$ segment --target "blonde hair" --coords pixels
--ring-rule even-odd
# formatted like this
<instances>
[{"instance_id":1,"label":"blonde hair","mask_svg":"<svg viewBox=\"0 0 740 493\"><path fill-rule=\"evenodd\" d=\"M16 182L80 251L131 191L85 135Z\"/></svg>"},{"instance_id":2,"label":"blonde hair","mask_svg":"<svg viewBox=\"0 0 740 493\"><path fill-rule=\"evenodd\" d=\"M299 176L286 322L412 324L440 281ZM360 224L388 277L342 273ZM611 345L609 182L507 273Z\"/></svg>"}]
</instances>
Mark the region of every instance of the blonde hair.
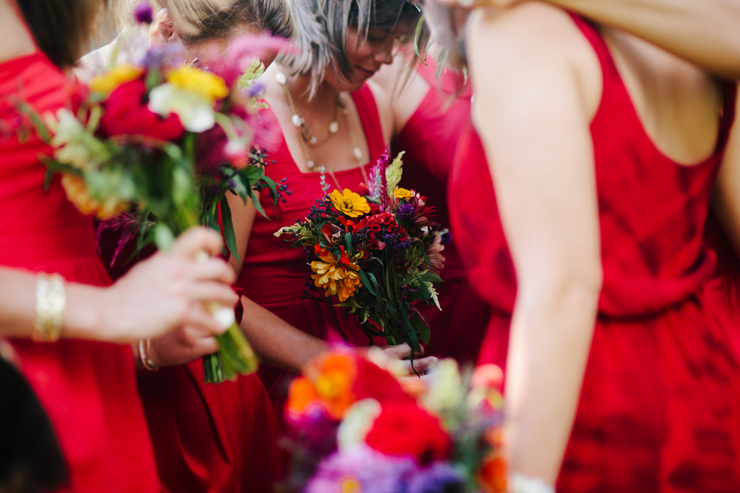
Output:
<instances>
[{"instance_id":1,"label":"blonde hair","mask_svg":"<svg viewBox=\"0 0 740 493\"><path fill-rule=\"evenodd\" d=\"M285 38L292 38L294 31L294 22L291 10L287 4L287 0L160 0L162 6L168 8L172 14L176 14L194 28L194 33L178 33L185 44L191 45L210 40L225 38L232 34L237 27L244 25L250 25L261 31L266 30L277 36Z\"/></svg>"}]
</instances>

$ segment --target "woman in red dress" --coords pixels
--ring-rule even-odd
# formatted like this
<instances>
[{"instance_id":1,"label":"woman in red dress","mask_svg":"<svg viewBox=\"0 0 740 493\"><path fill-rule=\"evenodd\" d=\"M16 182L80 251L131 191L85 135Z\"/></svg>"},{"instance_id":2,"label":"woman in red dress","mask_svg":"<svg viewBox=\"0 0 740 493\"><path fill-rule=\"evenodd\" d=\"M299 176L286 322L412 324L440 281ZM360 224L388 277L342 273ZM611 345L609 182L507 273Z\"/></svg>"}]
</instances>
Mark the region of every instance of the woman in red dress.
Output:
<instances>
[{"instance_id":1,"label":"woman in red dress","mask_svg":"<svg viewBox=\"0 0 740 493\"><path fill-rule=\"evenodd\" d=\"M447 199L449 178L461 131L469 122L471 92L455 69L456 59L447 60L440 71L437 65L439 46L446 44L444 39L437 39L422 63L414 63L415 56L397 55L392 65L383 68L373 79L390 94L394 125L393 153L404 151L404 174L402 186L423 192L437 209L437 219L443 226L450 227ZM734 34L740 18L740 8L723 1L704 2L700 5L692 0L644 0L639 2L618 0L556 1L549 2L570 8L598 22L615 26L651 41L668 50L687 57L707 68L735 77L739 76L737 63L731 63L740 53L740 42ZM475 361L488 321L488 306L477 296L465 277L462 260L453 230L450 243L444 247L445 266L441 273L444 283L438 289L442 311L433 306L420 308L432 327L432 336L426 352L438 357L453 357L462 362ZM453 31L434 24L433 36L440 38L451 36ZM511 4L513 0L495 0L487 3ZM415 73L408 74L410 65L415 65ZM465 15L457 12L458 21ZM691 38L686 36L687 31L694 33Z\"/></svg>"},{"instance_id":2,"label":"woman in red dress","mask_svg":"<svg viewBox=\"0 0 740 493\"><path fill-rule=\"evenodd\" d=\"M416 8L403 0L378 0L372 3L350 1L330 2L299 0L295 2L298 47L302 49L302 56L276 62L267 69L262 79L266 87L265 99L270 106L264 113L265 122L281 136L263 146L269 155L268 175L277 181L286 178L292 194L274 210L267 193L263 197L263 206L269 217L258 216L253 205L232 200L231 207L241 261L232 258L231 263L240 274L238 284L243 291L244 314L242 327L257 351L272 368L264 367L260 370L263 380L278 401L282 400L284 387L275 387L282 369L297 373L308 360L327 348L325 341L333 339L355 345L367 345L369 341L352 316L347 320L343 309L335 308L328 302L304 298L305 285L310 275L304 252L273 236L278 229L306 216L312 205L325 194L324 187L356 190L366 181L370 167L388 146L391 130L389 104L382 91L368 79L383 65L392 62L392 51L398 36L408 32L420 16ZM358 25L358 9L364 9L366 25ZM416 368L423 371L430 359L417 359Z\"/></svg>"},{"instance_id":3,"label":"woman in red dress","mask_svg":"<svg viewBox=\"0 0 740 493\"><path fill-rule=\"evenodd\" d=\"M24 373L50 417L70 471L68 491L111 492L158 491L158 485L152 450L134 379L134 355L128 343L176 330L176 338L190 334L216 344L212 334L223 330L204 310L202 303L210 300L226 304L236 301L228 286L234 274L222 261L214 259L200 264L191 258L199 251L218 254L222 240L210 232L197 229L178 240L170 253L155 256L108 289L109 279L95 253L92 218L80 214L67 199L58 176L44 192L45 169L38 157L51 152L19 114L16 104L24 101L38 113L55 112L68 104L75 87L59 67L69 68L79 54L98 7L98 2L23 2L18 6L9 0L0 0L0 29L6 37L0 49L0 203L4 211L0 223L0 334L9 337ZM62 26L57 20L63 17L69 21ZM31 136L19 138L30 130Z\"/></svg>"},{"instance_id":4,"label":"woman in red dress","mask_svg":"<svg viewBox=\"0 0 740 493\"><path fill-rule=\"evenodd\" d=\"M277 418L264 386L256 374L239 376L236 381L212 385L204 385L201 349L188 340L178 341L168 337L152 340L150 359L161 368L157 371L140 370L137 374L137 381L154 450L161 492L271 492L282 471L283 459L278 446L279 431ZM188 59L198 58L200 64L208 65L207 48L211 43L227 44L235 34L252 30L256 35L267 29L281 37L291 37L293 28L290 13L282 0L263 1L257 10L254 3L236 1L217 4L205 0L161 0L161 4L167 8L156 14L151 31L151 44L181 43ZM115 262L111 262L122 236L119 230L102 228L99 232L101 256L106 259L111 276L115 279L131 267L130 256L135 251L134 240L125 245Z\"/></svg>"},{"instance_id":5,"label":"woman in red dress","mask_svg":"<svg viewBox=\"0 0 740 493\"><path fill-rule=\"evenodd\" d=\"M506 365L506 395L510 426L508 439L513 491L545 491L557 483L557 491L728 492L740 490L740 370L724 326L716 325L707 310L701 287L714 268L714 259L701 241L710 195L734 113L735 91L687 63L621 31L592 25L559 9L539 3L527 3L507 9L474 12L467 42L473 88L479 88L472 110L480 140L471 126L464 133L453 173L451 201L453 225L469 266L469 279L493 309L480 360Z\"/></svg>"}]
</instances>

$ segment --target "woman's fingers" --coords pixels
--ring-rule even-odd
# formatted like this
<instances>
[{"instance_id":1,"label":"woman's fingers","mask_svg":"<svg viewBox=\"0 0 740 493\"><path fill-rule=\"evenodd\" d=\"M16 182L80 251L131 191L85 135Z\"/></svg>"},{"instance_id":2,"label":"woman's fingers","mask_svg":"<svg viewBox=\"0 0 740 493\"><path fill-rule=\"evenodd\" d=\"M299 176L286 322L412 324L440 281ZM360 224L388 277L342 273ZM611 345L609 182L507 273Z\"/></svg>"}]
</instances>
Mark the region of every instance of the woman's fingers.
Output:
<instances>
[{"instance_id":1,"label":"woman's fingers","mask_svg":"<svg viewBox=\"0 0 740 493\"><path fill-rule=\"evenodd\" d=\"M403 344L391 346L386 346L381 348L387 356L398 359L406 359L411 357L411 347L407 343L403 343ZM420 346L420 350L415 353L417 355L424 352L423 346Z\"/></svg>"},{"instance_id":2,"label":"woman's fingers","mask_svg":"<svg viewBox=\"0 0 740 493\"><path fill-rule=\"evenodd\" d=\"M438 358L431 356L421 358L417 358L413 360L413 367L412 365L412 361L408 360L402 360L402 363L406 369L409 374L422 374L430 370L433 366L437 364Z\"/></svg>"},{"instance_id":3,"label":"woman's fingers","mask_svg":"<svg viewBox=\"0 0 740 493\"><path fill-rule=\"evenodd\" d=\"M170 251L171 254L188 258L193 259L198 252L204 252L211 256L216 256L220 254L223 246L222 240L219 234L212 230L202 227L194 227L185 232L176 239Z\"/></svg>"}]
</instances>

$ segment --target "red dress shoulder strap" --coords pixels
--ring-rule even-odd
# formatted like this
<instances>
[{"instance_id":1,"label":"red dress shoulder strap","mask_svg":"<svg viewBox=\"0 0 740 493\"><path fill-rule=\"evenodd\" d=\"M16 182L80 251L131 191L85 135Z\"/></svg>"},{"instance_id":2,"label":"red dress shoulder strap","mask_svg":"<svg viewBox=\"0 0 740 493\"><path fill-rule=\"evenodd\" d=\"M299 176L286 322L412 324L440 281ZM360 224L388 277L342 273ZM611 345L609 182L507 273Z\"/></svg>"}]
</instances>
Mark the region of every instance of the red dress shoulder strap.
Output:
<instances>
[{"instance_id":1,"label":"red dress shoulder strap","mask_svg":"<svg viewBox=\"0 0 740 493\"><path fill-rule=\"evenodd\" d=\"M372 162L385 152L387 146L384 139L382 127L376 102L371 90L366 83L360 89L352 93L352 96L355 104L365 132Z\"/></svg>"}]
</instances>

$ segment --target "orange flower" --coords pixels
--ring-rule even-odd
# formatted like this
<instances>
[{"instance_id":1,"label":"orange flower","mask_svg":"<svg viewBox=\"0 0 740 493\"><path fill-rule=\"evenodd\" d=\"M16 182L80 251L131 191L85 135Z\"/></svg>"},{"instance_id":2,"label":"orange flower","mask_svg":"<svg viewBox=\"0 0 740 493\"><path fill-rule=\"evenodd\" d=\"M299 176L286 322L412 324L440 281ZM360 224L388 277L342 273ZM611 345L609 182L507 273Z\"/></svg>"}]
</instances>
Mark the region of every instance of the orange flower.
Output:
<instances>
[{"instance_id":1,"label":"orange flower","mask_svg":"<svg viewBox=\"0 0 740 493\"><path fill-rule=\"evenodd\" d=\"M337 294L340 302L344 302L355 293L356 289L362 285L359 275L359 267L355 261L362 257L362 253L350 259L342 249L342 254L339 260L328 250L324 250L320 255L320 261L315 261L311 262L311 270L316 273L310 277L314 280L315 286L324 289L326 298Z\"/></svg>"},{"instance_id":2,"label":"orange flower","mask_svg":"<svg viewBox=\"0 0 740 493\"><path fill-rule=\"evenodd\" d=\"M311 381L304 377L299 377L290 382L288 399L286 404L288 412L296 414L303 414L313 404L318 402L319 397Z\"/></svg>"},{"instance_id":3,"label":"orange flower","mask_svg":"<svg viewBox=\"0 0 740 493\"><path fill-rule=\"evenodd\" d=\"M110 197L101 202L91 196L83 179L77 176L69 174L65 174L61 179L61 183L66 193L69 200L84 214L95 214L98 219L108 219L116 216L124 212L128 209L128 205L119 201L114 197Z\"/></svg>"},{"instance_id":4,"label":"orange flower","mask_svg":"<svg viewBox=\"0 0 740 493\"><path fill-rule=\"evenodd\" d=\"M484 459L479 471L479 483L484 493L503 493L507 491L507 465L505 459L499 454L494 452Z\"/></svg>"},{"instance_id":5,"label":"orange flower","mask_svg":"<svg viewBox=\"0 0 740 493\"><path fill-rule=\"evenodd\" d=\"M320 403L333 419L342 419L347 411L355 402L355 397L352 391L356 375L356 366L354 360L349 355L338 353L333 353L321 358L313 364L308 366L305 372L313 384L313 388Z\"/></svg>"}]
</instances>

